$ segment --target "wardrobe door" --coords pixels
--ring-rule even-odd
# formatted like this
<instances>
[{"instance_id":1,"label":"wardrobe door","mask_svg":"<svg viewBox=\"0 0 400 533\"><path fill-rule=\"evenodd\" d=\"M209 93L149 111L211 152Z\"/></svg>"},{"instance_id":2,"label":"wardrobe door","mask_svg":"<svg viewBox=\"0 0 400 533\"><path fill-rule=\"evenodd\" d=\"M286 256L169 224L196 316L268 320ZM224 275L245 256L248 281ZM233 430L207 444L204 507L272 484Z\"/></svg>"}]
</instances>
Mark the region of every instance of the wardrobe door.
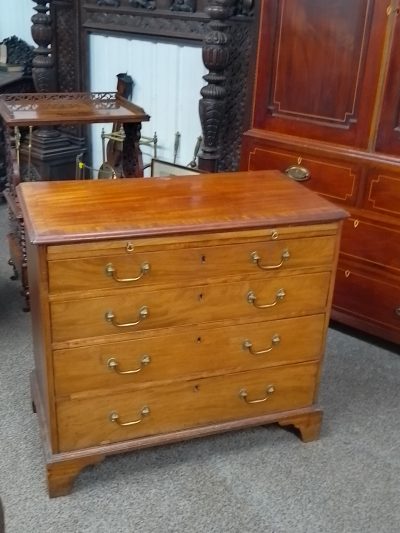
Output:
<instances>
[{"instance_id":1,"label":"wardrobe door","mask_svg":"<svg viewBox=\"0 0 400 533\"><path fill-rule=\"evenodd\" d=\"M376 151L391 154L400 155L400 56L399 52L400 42L400 16L396 9L393 8L389 15L389 36L390 44L388 52L388 69L385 88L377 136Z\"/></svg>"},{"instance_id":2,"label":"wardrobe door","mask_svg":"<svg viewBox=\"0 0 400 533\"><path fill-rule=\"evenodd\" d=\"M260 33L252 124L254 128L362 147L368 146L384 46L387 18L387 1L378 0L266 0L261 3L260 24Z\"/></svg>"}]
</instances>

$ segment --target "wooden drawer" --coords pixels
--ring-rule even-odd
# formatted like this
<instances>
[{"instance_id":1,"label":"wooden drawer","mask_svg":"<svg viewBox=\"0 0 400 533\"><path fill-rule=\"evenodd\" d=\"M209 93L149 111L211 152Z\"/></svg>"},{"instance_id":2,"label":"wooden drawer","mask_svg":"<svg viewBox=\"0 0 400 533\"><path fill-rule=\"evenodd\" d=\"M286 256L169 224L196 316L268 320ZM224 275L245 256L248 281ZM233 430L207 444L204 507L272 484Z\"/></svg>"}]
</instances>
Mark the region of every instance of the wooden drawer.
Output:
<instances>
[{"instance_id":1,"label":"wooden drawer","mask_svg":"<svg viewBox=\"0 0 400 533\"><path fill-rule=\"evenodd\" d=\"M365 219L354 218L353 217L344 221L341 244L341 250L347 257L360 259L373 266L375 265L381 268L393 270L394 273L400 274L400 225L398 230L384 226L382 223L375 222Z\"/></svg>"},{"instance_id":2,"label":"wooden drawer","mask_svg":"<svg viewBox=\"0 0 400 533\"><path fill-rule=\"evenodd\" d=\"M395 330L400 334L400 285L399 280L394 277L388 278L386 282L378 280L373 273L369 274L367 270L363 270L355 264L348 263L341 261L338 266L333 304L335 309L387 328L391 330Z\"/></svg>"},{"instance_id":3,"label":"wooden drawer","mask_svg":"<svg viewBox=\"0 0 400 533\"><path fill-rule=\"evenodd\" d=\"M336 236L331 236L296 239L270 240L266 238L246 243L221 246L205 246L197 248L171 249L160 251L136 252L110 255L100 254L94 257L49 261L49 290L53 293L98 289L111 289L155 285L181 285L216 278L225 279L230 276L265 276L277 271L307 268L331 264L334 256Z\"/></svg>"},{"instance_id":4,"label":"wooden drawer","mask_svg":"<svg viewBox=\"0 0 400 533\"><path fill-rule=\"evenodd\" d=\"M398 164L389 170L384 169L378 170L375 169L370 171L368 177L366 185L364 202L363 206L373 212L388 216L392 216L400 220L400 178Z\"/></svg>"},{"instance_id":5,"label":"wooden drawer","mask_svg":"<svg viewBox=\"0 0 400 533\"><path fill-rule=\"evenodd\" d=\"M177 382L158 387L151 387L127 393L110 395L89 399L61 401L57 403L57 412L59 436L59 451L66 451L136 438L142 436L160 434L191 427L266 414L270 412L288 410L308 406L313 403L318 365L309 363L279 367L214 377ZM139 421L137 424L123 427L110 419L112 413L118 414L120 423ZM248 404L241 395L241 390L249 401L257 400L267 397L265 402ZM144 407L148 409L148 415L142 415Z\"/></svg>"},{"instance_id":6,"label":"wooden drawer","mask_svg":"<svg viewBox=\"0 0 400 533\"><path fill-rule=\"evenodd\" d=\"M322 153L315 155L305 153L302 149L296 151L263 144L251 147L247 161L243 161L244 168L252 170L275 169L285 173L291 167L305 167L309 172L310 178L301 182L316 192L325 196L336 203L338 202L349 205L356 205L360 183L361 173L361 166L349 162L333 159Z\"/></svg>"},{"instance_id":7,"label":"wooden drawer","mask_svg":"<svg viewBox=\"0 0 400 533\"><path fill-rule=\"evenodd\" d=\"M161 328L222 321L262 321L323 312L326 308L331 272L323 272L293 276L277 276L271 279L227 284L202 285L193 287L149 291L132 289L114 295L78 300L57 301L51 303L52 331L53 342L59 342L98 336L119 335L124 333ZM255 305L266 305L270 307L260 309Z\"/></svg>"},{"instance_id":8,"label":"wooden drawer","mask_svg":"<svg viewBox=\"0 0 400 533\"><path fill-rule=\"evenodd\" d=\"M325 331L325 314L256 324L251 323L232 327L213 328L195 327L183 330L179 333L120 342L54 351L55 396L66 396L97 389L123 388L163 381L186 378L197 375L229 373L289 363L320 359ZM135 373L121 374L121 372L136 371Z\"/></svg>"}]
</instances>

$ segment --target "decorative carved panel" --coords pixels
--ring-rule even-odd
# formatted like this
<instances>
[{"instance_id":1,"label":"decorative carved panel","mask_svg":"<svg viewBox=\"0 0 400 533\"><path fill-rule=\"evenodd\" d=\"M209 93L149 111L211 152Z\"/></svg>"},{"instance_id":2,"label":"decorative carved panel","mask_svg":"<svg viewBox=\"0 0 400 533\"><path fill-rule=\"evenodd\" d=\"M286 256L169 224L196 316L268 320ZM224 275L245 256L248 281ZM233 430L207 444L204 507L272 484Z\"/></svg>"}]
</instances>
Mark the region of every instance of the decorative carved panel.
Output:
<instances>
[{"instance_id":1,"label":"decorative carved panel","mask_svg":"<svg viewBox=\"0 0 400 533\"><path fill-rule=\"evenodd\" d=\"M343 2L348 4L348 0L325 2L323 12L315 10L315 0L302 0L294 2L283 1L279 15L277 36L274 47L276 70L272 79L269 109L272 114L339 125L343 127L349 127L349 123L356 121L356 113L359 97L360 78L363 74L367 50L366 34L369 33L372 1L352 0L352 9L344 9ZM344 11L346 16L341 16Z\"/></svg>"},{"instance_id":2,"label":"decorative carved panel","mask_svg":"<svg viewBox=\"0 0 400 533\"><path fill-rule=\"evenodd\" d=\"M72 92L82 90L79 68L80 64L79 59L80 55L79 38L79 20L74 0L56 0L51 3L51 12L54 30L53 34L55 38L53 46L55 53L56 67L58 83L58 90L62 92Z\"/></svg>"},{"instance_id":3,"label":"decorative carved panel","mask_svg":"<svg viewBox=\"0 0 400 533\"><path fill-rule=\"evenodd\" d=\"M226 69L226 76L227 80L226 87L227 91L226 96L226 102L225 117L221 124L220 135L218 142L219 151L218 171L238 170L239 166L241 145L242 140L241 135L244 129L244 122L246 115L246 101L252 87L249 75L251 54L252 49L255 43L256 34L255 21L251 21L251 23L233 23L230 28L230 62Z\"/></svg>"},{"instance_id":4,"label":"decorative carved panel","mask_svg":"<svg viewBox=\"0 0 400 533\"><path fill-rule=\"evenodd\" d=\"M227 16L231 18L227 27L229 60L223 70L223 89L226 93L226 105L221 117L218 134L212 140L216 162L215 169L228 170L238 168L241 134L243 130L244 108L249 88L248 79L249 56L256 36L254 9L254 0L216 0L212 3L207 0L61 0L51 0L51 12L53 23L53 37L52 48L55 52L56 69L59 91L69 92L86 90L87 68L87 45L88 35L93 32L104 34L120 34L130 36L150 36L156 39L165 39L203 42L208 32L209 17L206 12L209 5L215 4L217 9L224 4L229 5L229 12ZM210 132L205 131L202 136L210 138Z\"/></svg>"}]
</instances>

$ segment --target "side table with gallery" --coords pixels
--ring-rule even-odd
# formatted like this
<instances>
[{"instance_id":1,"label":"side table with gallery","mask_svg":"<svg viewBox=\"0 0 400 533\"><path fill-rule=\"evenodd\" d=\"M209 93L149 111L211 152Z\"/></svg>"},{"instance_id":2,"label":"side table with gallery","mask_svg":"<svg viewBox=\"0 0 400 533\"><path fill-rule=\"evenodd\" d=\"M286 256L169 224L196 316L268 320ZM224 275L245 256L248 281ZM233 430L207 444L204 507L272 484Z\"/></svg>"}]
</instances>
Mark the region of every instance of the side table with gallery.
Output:
<instances>
[{"instance_id":1,"label":"side table with gallery","mask_svg":"<svg viewBox=\"0 0 400 533\"><path fill-rule=\"evenodd\" d=\"M26 181L46 181L80 179L82 175L79 169L82 165L82 155L87 151L85 137L70 132L75 127L82 127L97 123L121 124L123 134L121 140L121 177L138 177L140 173L140 150L139 146L141 123L150 119L143 109L129 101L116 92L97 92L95 93L40 93L6 94L0 95L0 116L4 133L4 141L6 176L4 195L8 205L10 214L10 230L8 237L10 256L9 263L13 269L13 278L20 279L25 303L25 311L30 309L26 259L25 228L15 189L19 183Z\"/></svg>"}]
</instances>

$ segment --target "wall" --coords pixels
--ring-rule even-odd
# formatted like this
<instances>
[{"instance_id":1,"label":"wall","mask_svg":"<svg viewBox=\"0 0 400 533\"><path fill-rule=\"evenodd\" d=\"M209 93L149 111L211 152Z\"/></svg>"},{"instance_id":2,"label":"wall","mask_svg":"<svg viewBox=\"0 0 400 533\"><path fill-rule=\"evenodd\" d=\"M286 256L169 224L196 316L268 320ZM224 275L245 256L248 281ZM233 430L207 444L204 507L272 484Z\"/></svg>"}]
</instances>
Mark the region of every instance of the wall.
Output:
<instances>
[{"instance_id":1,"label":"wall","mask_svg":"<svg viewBox=\"0 0 400 533\"><path fill-rule=\"evenodd\" d=\"M197 139L201 134L198 106L201 87L206 84L202 77L207 72L202 61L200 45L182 45L166 42L158 43L148 40L90 35L90 87L92 91L114 91L116 87L116 74L126 72L134 79L133 101L144 109L151 117L149 123L143 123L142 135L152 137L156 131L158 139L158 158L173 161L175 136L176 132L180 132L180 144L175 163L186 166L192 159ZM95 166L101 164L101 126L93 126L93 161ZM150 147L142 147L145 164L150 161L152 153ZM104 131L111 130L109 125Z\"/></svg>"},{"instance_id":2,"label":"wall","mask_svg":"<svg viewBox=\"0 0 400 533\"><path fill-rule=\"evenodd\" d=\"M0 0L0 41L1 41L8 37L15 35L29 44L34 46L34 42L31 36L31 18L35 12L33 9L34 3L30 0Z\"/></svg>"}]
</instances>

